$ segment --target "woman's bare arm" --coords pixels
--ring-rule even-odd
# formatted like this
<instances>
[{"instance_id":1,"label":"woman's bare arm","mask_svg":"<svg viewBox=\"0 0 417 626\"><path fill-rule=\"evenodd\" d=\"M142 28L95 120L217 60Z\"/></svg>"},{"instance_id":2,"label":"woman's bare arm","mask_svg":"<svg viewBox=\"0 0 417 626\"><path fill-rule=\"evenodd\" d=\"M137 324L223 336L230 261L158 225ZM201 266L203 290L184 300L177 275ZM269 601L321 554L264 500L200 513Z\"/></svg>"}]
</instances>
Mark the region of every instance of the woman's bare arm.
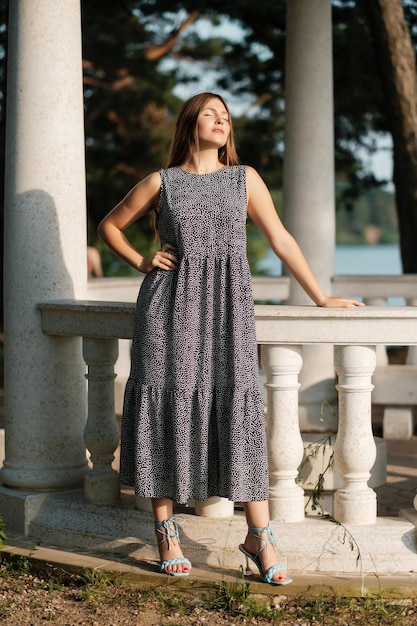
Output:
<instances>
[{"instance_id":1,"label":"woman's bare arm","mask_svg":"<svg viewBox=\"0 0 417 626\"><path fill-rule=\"evenodd\" d=\"M266 237L273 251L286 266L305 291L318 306L343 308L363 305L363 303L350 298L331 297L324 294L313 274L299 246L293 237L284 227L276 211L269 191L259 174L252 167L246 167L247 176L248 214Z\"/></svg>"},{"instance_id":2,"label":"woman's bare arm","mask_svg":"<svg viewBox=\"0 0 417 626\"><path fill-rule=\"evenodd\" d=\"M168 245L159 250L150 258L145 257L136 250L125 236L124 231L134 222L156 207L158 203L161 184L160 172L154 172L148 176L132 188L121 202L117 204L114 208L100 223L97 230L99 236L120 258L137 270L148 273L155 267L168 270L176 268L177 259L166 251L174 247Z\"/></svg>"}]
</instances>

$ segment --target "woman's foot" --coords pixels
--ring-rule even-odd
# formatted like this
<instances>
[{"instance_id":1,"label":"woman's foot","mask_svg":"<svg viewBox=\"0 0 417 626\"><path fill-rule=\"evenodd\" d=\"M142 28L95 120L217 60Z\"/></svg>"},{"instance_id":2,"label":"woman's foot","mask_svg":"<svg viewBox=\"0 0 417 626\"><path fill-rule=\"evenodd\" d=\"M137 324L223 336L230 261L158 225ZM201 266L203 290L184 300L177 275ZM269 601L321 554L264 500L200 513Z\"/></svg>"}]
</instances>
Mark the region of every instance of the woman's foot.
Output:
<instances>
[{"instance_id":1,"label":"woman's foot","mask_svg":"<svg viewBox=\"0 0 417 626\"><path fill-rule=\"evenodd\" d=\"M278 551L278 546L270 526L263 528L249 528L245 541L240 547L241 551L256 564L262 577L265 582L271 582L277 584L287 584L293 581L287 575L285 566L281 563Z\"/></svg>"},{"instance_id":2,"label":"woman's foot","mask_svg":"<svg viewBox=\"0 0 417 626\"><path fill-rule=\"evenodd\" d=\"M180 545L178 530L178 524L181 519L172 517L160 522L155 522L155 529L160 557L161 562L160 571L172 576L184 576L188 575L191 569L191 564L189 560L184 557Z\"/></svg>"}]
</instances>

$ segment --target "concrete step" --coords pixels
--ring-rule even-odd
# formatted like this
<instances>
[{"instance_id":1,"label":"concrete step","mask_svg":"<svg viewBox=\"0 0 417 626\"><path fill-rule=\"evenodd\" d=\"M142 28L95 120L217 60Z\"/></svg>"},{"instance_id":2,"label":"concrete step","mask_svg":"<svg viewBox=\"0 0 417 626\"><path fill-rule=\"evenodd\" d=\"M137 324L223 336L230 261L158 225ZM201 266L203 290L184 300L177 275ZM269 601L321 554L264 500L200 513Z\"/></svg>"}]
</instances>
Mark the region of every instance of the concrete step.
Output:
<instances>
[{"instance_id":1,"label":"concrete step","mask_svg":"<svg viewBox=\"0 0 417 626\"><path fill-rule=\"evenodd\" d=\"M376 575L394 573L408 573L417 571L417 557L416 530L410 511L410 520L404 517L378 518L376 524L344 527L324 518L308 516L301 522L287 524L274 522L273 527L282 552L288 558L288 569L305 572L372 573ZM72 492L68 494L50 495L44 499L39 511L29 525L28 534L40 543L47 543L74 549L81 548L107 553L117 553L145 561L158 559L152 515L134 509L134 498L125 497L118 507L99 506L90 504L85 501L81 492ZM180 530L183 551L196 566L209 567L219 567L238 570L243 561L243 557L237 547L244 539L247 529L243 512L237 511L234 516L223 518L205 518L194 515L193 510L184 508L178 511L184 518L184 523Z\"/></svg>"}]
</instances>

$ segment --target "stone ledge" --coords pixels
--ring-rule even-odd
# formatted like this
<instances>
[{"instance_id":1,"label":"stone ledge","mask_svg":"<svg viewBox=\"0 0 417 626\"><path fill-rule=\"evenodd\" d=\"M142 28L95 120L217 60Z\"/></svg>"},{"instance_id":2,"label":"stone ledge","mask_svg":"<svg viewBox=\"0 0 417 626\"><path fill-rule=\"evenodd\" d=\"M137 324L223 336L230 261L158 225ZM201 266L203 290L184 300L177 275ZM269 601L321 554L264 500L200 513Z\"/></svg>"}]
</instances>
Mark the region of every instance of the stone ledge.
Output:
<instances>
[{"instance_id":1,"label":"stone ledge","mask_svg":"<svg viewBox=\"0 0 417 626\"><path fill-rule=\"evenodd\" d=\"M288 569L309 573L317 572L322 573L338 571L347 574L372 574L376 576L388 574L408 574L416 571L417 554L415 525L405 518L378 518L376 524L344 527L323 518L306 517L302 522L284 524L274 523L274 529L282 551L288 558ZM132 501L122 501L118 507L97 506L87 503L78 491L66 494L44 494L31 520L26 522L28 536L34 543L59 545L63 549L83 548L102 554L114 553L145 561L157 559L152 516L134 509ZM186 523L180 528L184 551L195 565L204 568L218 568L238 570L243 561L237 548L244 538L247 529L243 513L239 512L228 518L205 518L196 516L188 509L181 509ZM17 495L12 490L8 490L9 505Z\"/></svg>"},{"instance_id":2,"label":"stone ledge","mask_svg":"<svg viewBox=\"0 0 417 626\"><path fill-rule=\"evenodd\" d=\"M410 345L417 344L417 307L366 307L339 309L323 308L313 306L255 305L256 333L258 343L277 343L285 345L317 344L363 345ZM42 332L53 335L73 335L97 337L131 338L133 316L135 311L135 305L130 303L74 300L58 300L38 304L42 320Z\"/></svg>"}]
</instances>

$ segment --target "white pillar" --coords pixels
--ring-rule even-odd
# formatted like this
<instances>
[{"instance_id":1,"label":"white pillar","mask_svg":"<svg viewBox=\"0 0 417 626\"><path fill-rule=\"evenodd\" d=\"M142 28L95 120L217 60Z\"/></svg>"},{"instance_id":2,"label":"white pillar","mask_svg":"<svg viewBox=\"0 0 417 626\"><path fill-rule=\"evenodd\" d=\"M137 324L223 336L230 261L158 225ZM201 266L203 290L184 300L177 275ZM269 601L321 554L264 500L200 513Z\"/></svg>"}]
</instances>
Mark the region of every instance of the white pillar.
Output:
<instances>
[{"instance_id":1,"label":"white pillar","mask_svg":"<svg viewBox=\"0 0 417 626\"><path fill-rule=\"evenodd\" d=\"M42 301L65 298L86 298L86 221L80 1L75 0L15 0L9 4L9 30L5 194L5 366L6 457L0 477L7 490L2 491L3 513L11 509L3 498L20 492L6 487L24 490L54 490L81 485L87 465L83 435L86 413L84 366L80 339L48 337L42 334L40 314L36 304Z\"/></svg>"},{"instance_id":2,"label":"white pillar","mask_svg":"<svg viewBox=\"0 0 417 626\"><path fill-rule=\"evenodd\" d=\"M285 225L298 241L317 279L326 293L331 294L331 278L334 272L335 227L333 105L331 0L292 0L287 3L285 148L283 192L284 217ZM320 420L320 406L324 399L331 402L335 395L333 380L334 375L332 347L327 346L306 346L303 352L303 369L301 373L300 422L302 430L335 430L335 422L323 424ZM310 299L292 278L289 304L312 304Z\"/></svg>"}]
</instances>

